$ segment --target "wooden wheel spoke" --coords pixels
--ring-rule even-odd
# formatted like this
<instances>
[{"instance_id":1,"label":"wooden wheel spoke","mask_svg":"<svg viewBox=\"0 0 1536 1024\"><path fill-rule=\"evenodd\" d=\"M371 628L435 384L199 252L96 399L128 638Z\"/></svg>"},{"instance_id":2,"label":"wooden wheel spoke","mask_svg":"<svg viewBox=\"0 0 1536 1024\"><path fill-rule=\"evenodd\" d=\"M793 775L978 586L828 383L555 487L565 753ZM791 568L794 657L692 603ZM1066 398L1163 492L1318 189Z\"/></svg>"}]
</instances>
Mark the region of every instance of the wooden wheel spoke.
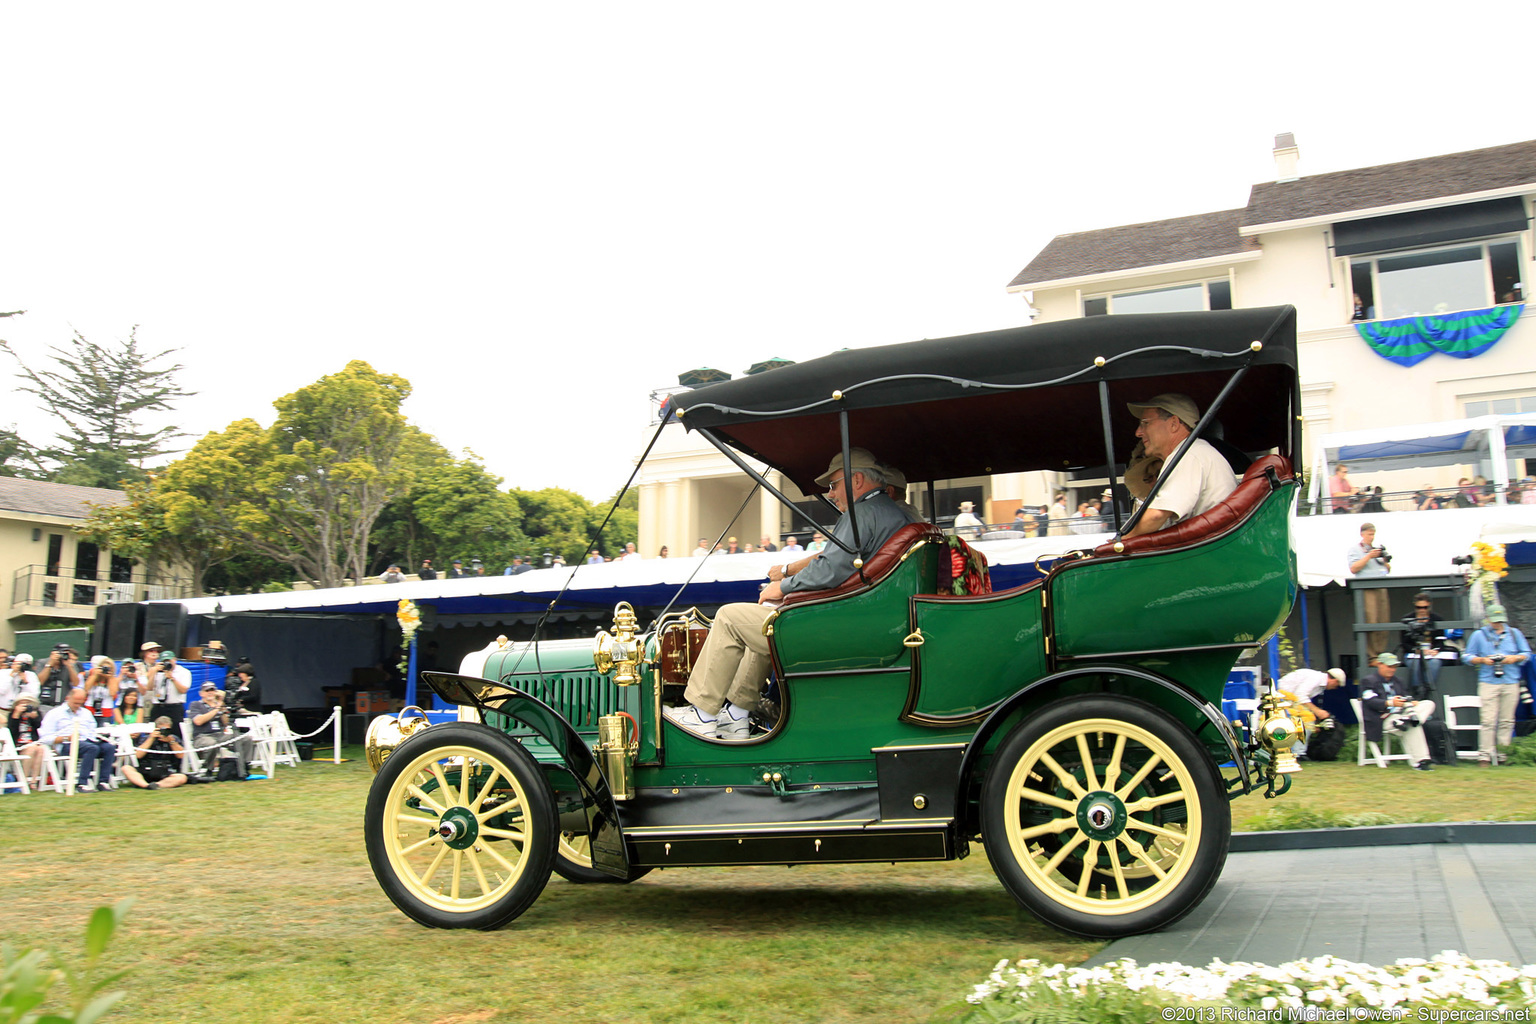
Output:
<instances>
[{"instance_id":1,"label":"wooden wheel spoke","mask_svg":"<svg viewBox=\"0 0 1536 1024\"><path fill-rule=\"evenodd\" d=\"M1115 791L1115 795L1123 800L1140 785L1143 780L1162 762L1159 755L1154 752L1125 785Z\"/></svg>"},{"instance_id":2,"label":"wooden wheel spoke","mask_svg":"<svg viewBox=\"0 0 1536 1024\"><path fill-rule=\"evenodd\" d=\"M1070 828L1077 828L1077 823L1075 817L1061 817L1053 819L1048 823L1021 830L1019 834L1020 839L1026 842L1043 835L1052 834L1058 834Z\"/></svg>"},{"instance_id":3,"label":"wooden wheel spoke","mask_svg":"<svg viewBox=\"0 0 1536 1024\"><path fill-rule=\"evenodd\" d=\"M1126 826L1127 831L1134 829L1182 843L1186 841L1188 837L1186 833L1169 829L1130 817Z\"/></svg>"},{"instance_id":4,"label":"wooden wheel spoke","mask_svg":"<svg viewBox=\"0 0 1536 1024\"><path fill-rule=\"evenodd\" d=\"M1090 840L1082 862L1082 870L1077 883L1076 892L1080 898L1087 894L1094 873L1093 866L1101 845L1099 841Z\"/></svg>"},{"instance_id":5,"label":"wooden wheel spoke","mask_svg":"<svg viewBox=\"0 0 1536 1024\"><path fill-rule=\"evenodd\" d=\"M421 885L428 888L442 864L450 850L445 844L440 850L429 866L426 872L421 877Z\"/></svg>"},{"instance_id":6,"label":"wooden wheel spoke","mask_svg":"<svg viewBox=\"0 0 1536 1024\"><path fill-rule=\"evenodd\" d=\"M1170 792L1153 796L1148 796L1136 801L1126 803L1127 812L1134 813L1150 810L1173 803L1185 801L1187 796L1181 788Z\"/></svg>"},{"instance_id":7,"label":"wooden wheel spoke","mask_svg":"<svg viewBox=\"0 0 1536 1024\"><path fill-rule=\"evenodd\" d=\"M478 820L480 807L485 798L492 790L496 782L501 779L500 769L493 766L489 776L479 792L472 801L468 801L469 793L465 792L466 805Z\"/></svg>"},{"instance_id":8,"label":"wooden wheel spoke","mask_svg":"<svg viewBox=\"0 0 1536 1024\"><path fill-rule=\"evenodd\" d=\"M515 874L517 869L515 865L502 856L494 847L487 845L484 849L484 853L493 860L497 862L507 872L508 876Z\"/></svg>"},{"instance_id":9,"label":"wooden wheel spoke","mask_svg":"<svg viewBox=\"0 0 1536 1024\"><path fill-rule=\"evenodd\" d=\"M1062 810L1075 815L1077 806L1076 802L1063 799L1052 794L1045 793L1022 786L1018 795L1022 799L1029 800Z\"/></svg>"},{"instance_id":10,"label":"wooden wheel spoke","mask_svg":"<svg viewBox=\"0 0 1536 1024\"><path fill-rule=\"evenodd\" d=\"M438 783L440 792L443 796L443 802L446 808L452 806L453 796L454 791L440 763L434 762L430 766L430 771Z\"/></svg>"},{"instance_id":11,"label":"wooden wheel spoke","mask_svg":"<svg viewBox=\"0 0 1536 1024\"><path fill-rule=\"evenodd\" d=\"M1088 743L1086 733L1081 732L1076 735L1076 740L1080 761L1083 767L1086 789L1095 790L1099 788L1093 764L1093 758Z\"/></svg>"},{"instance_id":12,"label":"wooden wheel spoke","mask_svg":"<svg viewBox=\"0 0 1536 1024\"><path fill-rule=\"evenodd\" d=\"M517 830L486 827L482 827L480 830L481 835L486 835L511 840L520 843L525 842L527 837L525 832Z\"/></svg>"},{"instance_id":13,"label":"wooden wheel spoke","mask_svg":"<svg viewBox=\"0 0 1536 1024\"><path fill-rule=\"evenodd\" d=\"M412 783L407 787L407 791L424 805L439 815L445 813L448 808L416 784Z\"/></svg>"},{"instance_id":14,"label":"wooden wheel spoke","mask_svg":"<svg viewBox=\"0 0 1536 1024\"><path fill-rule=\"evenodd\" d=\"M1113 842L1106 845L1106 850L1110 863L1119 899L1128 899L1130 895L1126 881L1118 850Z\"/></svg>"},{"instance_id":15,"label":"wooden wheel spoke","mask_svg":"<svg viewBox=\"0 0 1536 1024\"><path fill-rule=\"evenodd\" d=\"M1078 797L1084 796L1086 791L1073 775L1065 770L1048 752L1040 754L1040 761L1044 763L1066 789Z\"/></svg>"},{"instance_id":16,"label":"wooden wheel spoke","mask_svg":"<svg viewBox=\"0 0 1536 1024\"><path fill-rule=\"evenodd\" d=\"M473 811L478 822L482 824L491 817L511 812L520 809L522 805L518 798L514 797L504 803L488 809L477 809Z\"/></svg>"},{"instance_id":17,"label":"wooden wheel spoke","mask_svg":"<svg viewBox=\"0 0 1536 1024\"><path fill-rule=\"evenodd\" d=\"M1119 776L1126 742L1126 734L1120 733L1116 737L1110 761L1105 771L1103 784L1106 789L1110 789Z\"/></svg>"},{"instance_id":18,"label":"wooden wheel spoke","mask_svg":"<svg viewBox=\"0 0 1536 1024\"><path fill-rule=\"evenodd\" d=\"M481 890L482 895L488 895L492 892L492 888L489 884L474 848L465 852Z\"/></svg>"},{"instance_id":19,"label":"wooden wheel spoke","mask_svg":"<svg viewBox=\"0 0 1536 1024\"><path fill-rule=\"evenodd\" d=\"M1086 834L1080 832L1069 842L1064 844L1041 868L1042 873L1047 876L1057 870L1060 865L1072 852L1075 848L1088 841Z\"/></svg>"},{"instance_id":20,"label":"wooden wheel spoke","mask_svg":"<svg viewBox=\"0 0 1536 1024\"><path fill-rule=\"evenodd\" d=\"M451 883L450 898L456 900L460 899L463 859L463 850L454 850Z\"/></svg>"},{"instance_id":21,"label":"wooden wheel spoke","mask_svg":"<svg viewBox=\"0 0 1536 1024\"><path fill-rule=\"evenodd\" d=\"M396 822L419 826L424 826L428 828L435 828L438 824L439 819L436 818L400 812L395 815Z\"/></svg>"},{"instance_id":22,"label":"wooden wheel spoke","mask_svg":"<svg viewBox=\"0 0 1536 1024\"><path fill-rule=\"evenodd\" d=\"M1131 853L1134 859L1145 865L1159 880L1165 879L1167 874L1143 846L1123 833L1118 839Z\"/></svg>"},{"instance_id":23,"label":"wooden wheel spoke","mask_svg":"<svg viewBox=\"0 0 1536 1024\"><path fill-rule=\"evenodd\" d=\"M435 843L440 842L441 837L435 832L425 838L401 849L401 856L408 856L416 851Z\"/></svg>"}]
</instances>

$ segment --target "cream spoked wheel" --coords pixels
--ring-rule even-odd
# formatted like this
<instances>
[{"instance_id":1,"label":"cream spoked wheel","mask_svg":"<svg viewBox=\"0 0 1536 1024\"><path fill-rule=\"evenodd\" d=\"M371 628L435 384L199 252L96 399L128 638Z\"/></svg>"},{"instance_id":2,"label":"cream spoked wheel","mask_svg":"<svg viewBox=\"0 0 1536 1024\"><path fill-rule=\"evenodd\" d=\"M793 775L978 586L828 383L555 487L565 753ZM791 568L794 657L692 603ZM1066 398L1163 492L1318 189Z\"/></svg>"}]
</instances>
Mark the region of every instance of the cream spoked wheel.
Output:
<instances>
[{"instance_id":1,"label":"cream spoked wheel","mask_svg":"<svg viewBox=\"0 0 1536 1024\"><path fill-rule=\"evenodd\" d=\"M375 875L396 906L419 923L434 927L496 928L519 915L532 903L549 879L556 837L552 800L536 762L514 741L484 725L452 723L426 729L399 745L384 764L370 791L365 825L368 853Z\"/></svg>"},{"instance_id":2,"label":"cream spoked wheel","mask_svg":"<svg viewBox=\"0 0 1536 1024\"><path fill-rule=\"evenodd\" d=\"M1230 812L1214 762L1183 725L1153 706L1127 697L1076 697L1053 704L1018 725L999 747L984 787L982 829L987 852L1001 880L1024 906L1063 930L1098 937L1115 937L1163 927L1195 907L1218 878L1230 839Z\"/></svg>"}]
</instances>

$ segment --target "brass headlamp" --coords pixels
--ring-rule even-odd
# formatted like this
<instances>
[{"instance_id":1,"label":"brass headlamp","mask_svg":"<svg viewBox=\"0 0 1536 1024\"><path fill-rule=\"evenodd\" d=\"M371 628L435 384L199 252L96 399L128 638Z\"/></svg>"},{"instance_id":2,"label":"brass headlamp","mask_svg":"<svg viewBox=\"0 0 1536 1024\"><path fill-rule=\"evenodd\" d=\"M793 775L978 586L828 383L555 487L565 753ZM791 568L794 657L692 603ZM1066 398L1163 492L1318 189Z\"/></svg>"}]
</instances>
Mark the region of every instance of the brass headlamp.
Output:
<instances>
[{"instance_id":1,"label":"brass headlamp","mask_svg":"<svg viewBox=\"0 0 1536 1024\"><path fill-rule=\"evenodd\" d=\"M638 625L632 606L625 601L615 606L613 634L600 630L595 639L593 653L594 664L598 672L606 674L612 670L614 684L620 686L636 685L639 681L637 669L641 656L640 642L636 635Z\"/></svg>"},{"instance_id":2,"label":"brass headlamp","mask_svg":"<svg viewBox=\"0 0 1536 1024\"><path fill-rule=\"evenodd\" d=\"M419 707L411 706L401 710L398 715L379 715L370 723L365 736L365 756L370 767L376 775L397 746L407 738L431 724ZM408 712L416 712L408 718Z\"/></svg>"}]
</instances>

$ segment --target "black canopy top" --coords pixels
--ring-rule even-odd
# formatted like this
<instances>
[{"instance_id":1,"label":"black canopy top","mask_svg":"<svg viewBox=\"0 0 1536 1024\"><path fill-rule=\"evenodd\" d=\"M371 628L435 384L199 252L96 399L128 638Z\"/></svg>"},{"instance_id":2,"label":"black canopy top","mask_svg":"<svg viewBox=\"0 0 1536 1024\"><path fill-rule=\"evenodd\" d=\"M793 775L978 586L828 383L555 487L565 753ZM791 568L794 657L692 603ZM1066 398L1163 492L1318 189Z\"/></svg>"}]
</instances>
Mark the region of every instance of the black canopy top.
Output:
<instances>
[{"instance_id":1,"label":"black canopy top","mask_svg":"<svg viewBox=\"0 0 1536 1024\"><path fill-rule=\"evenodd\" d=\"M727 444L783 472L808 494L818 490L813 481L840 447L838 413L848 410L851 443L900 468L911 482L1036 470L1063 470L1105 464L1098 383L1108 382L1117 459L1123 462L1135 443L1135 420L1124 404L1167 392L1188 394L1203 411L1239 367L1251 368L1216 416L1225 440L1243 450L1291 453L1296 382L1296 326L1294 306L1206 312L1099 316L977 334L844 351L672 396L686 428L707 430Z\"/></svg>"}]
</instances>

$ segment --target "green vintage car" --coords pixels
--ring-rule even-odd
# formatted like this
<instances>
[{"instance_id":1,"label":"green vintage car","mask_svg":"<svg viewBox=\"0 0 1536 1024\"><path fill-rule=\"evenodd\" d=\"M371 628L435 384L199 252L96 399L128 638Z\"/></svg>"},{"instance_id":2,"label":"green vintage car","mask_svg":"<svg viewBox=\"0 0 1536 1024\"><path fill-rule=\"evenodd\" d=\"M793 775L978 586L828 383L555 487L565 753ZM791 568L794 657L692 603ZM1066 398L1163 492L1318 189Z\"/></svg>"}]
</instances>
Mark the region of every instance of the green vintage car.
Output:
<instances>
[{"instance_id":1,"label":"green vintage car","mask_svg":"<svg viewBox=\"0 0 1536 1024\"><path fill-rule=\"evenodd\" d=\"M955 594L950 539L928 522L904 527L836 589L792 596L767 623L775 674L750 741L706 740L663 719L662 706L677 699L710 617L691 607L639 622L626 604L596 640L513 644L480 655L465 673L423 673L424 683L461 710L458 723L381 720L370 734L370 757L379 766L366 809L366 848L379 883L400 910L425 926L495 928L518 917L556 871L574 882L625 882L664 867L955 860L980 843L1006 889L1039 918L1080 936L1115 937L1160 928L1191 911L1213 887L1231 839L1229 800L1260 786L1275 794L1289 785L1294 724L1271 695L1245 738L1219 710L1225 681L1242 650L1260 645L1285 621L1297 589L1289 525L1301 423L1293 308L1112 316L843 352L677 395L677 415L754 477L751 459L778 470L809 495L832 453L866 446L921 483L1032 470L1121 472L1136 439L1126 403L1169 391L1189 394L1205 413L1194 435L1212 440L1238 469L1239 488L1216 508L1157 533L1125 539L1140 511L1116 522L1114 539L1041 561L990 592Z\"/></svg>"}]
</instances>

